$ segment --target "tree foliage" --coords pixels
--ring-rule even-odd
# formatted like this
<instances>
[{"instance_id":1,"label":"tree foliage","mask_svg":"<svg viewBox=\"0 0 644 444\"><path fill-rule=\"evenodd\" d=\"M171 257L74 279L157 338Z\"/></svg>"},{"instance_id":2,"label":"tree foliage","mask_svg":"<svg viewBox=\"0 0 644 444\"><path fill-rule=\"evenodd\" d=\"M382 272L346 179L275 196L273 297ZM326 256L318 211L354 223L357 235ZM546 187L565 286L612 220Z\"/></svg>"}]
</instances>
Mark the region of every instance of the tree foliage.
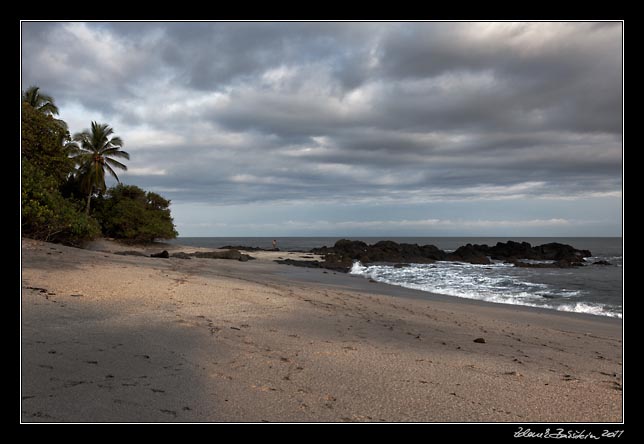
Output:
<instances>
[{"instance_id":1,"label":"tree foliage","mask_svg":"<svg viewBox=\"0 0 644 444\"><path fill-rule=\"evenodd\" d=\"M30 106L35 110L45 115L58 115L59 113L58 107L54 104L54 100L51 96L41 93L39 87L35 86L32 86L22 93L22 102Z\"/></svg>"},{"instance_id":2,"label":"tree foliage","mask_svg":"<svg viewBox=\"0 0 644 444\"><path fill-rule=\"evenodd\" d=\"M59 191L57 180L46 173L29 160L23 158L22 165L22 183L21 192L22 214L22 231L23 235L40 240L63 243L68 245L79 246L85 241L100 235L100 227L96 220L85 215L73 201L65 199Z\"/></svg>"},{"instance_id":3,"label":"tree foliage","mask_svg":"<svg viewBox=\"0 0 644 444\"><path fill-rule=\"evenodd\" d=\"M104 235L134 242L151 242L157 239L171 239L177 236L169 209L170 201L155 193L145 191L136 186L119 184L109 189L106 193L98 199L93 213L100 222Z\"/></svg>"},{"instance_id":4,"label":"tree foliage","mask_svg":"<svg viewBox=\"0 0 644 444\"><path fill-rule=\"evenodd\" d=\"M81 189L87 194L86 214L89 214L91 197L95 190L102 191L106 190L105 177L105 170L110 174L120 183L119 179L113 168L127 170L126 165L114 159L117 158L129 159L129 153L122 151L123 141L118 137L110 137L113 133L113 129L109 125L92 122L91 129L75 134L73 138L72 149L72 157L78 166L77 176L80 180Z\"/></svg>"},{"instance_id":5,"label":"tree foliage","mask_svg":"<svg viewBox=\"0 0 644 444\"><path fill-rule=\"evenodd\" d=\"M41 93L39 87L35 86L32 86L22 93L22 99L23 105L28 105L35 111L52 119L53 122L60 127L63 135L68 134L68 125L62 120L53 118L53 116L59 114L59 110L51 96ZM63 139L62 138L58 140L62 143Z\"/></svg>"},{"instance_id":6,"label":"tree foliage","mask_svg":"<svg viewBox=\"0 0 644 444\"><path fill-rule=\"evenodd\" d=\"M21 124L21 155L23 159L29 160L32 164L46 175L52 177L60 185L74 170L74 162L69 158L70 148L65 142L69 137L67 130L62 128L50 115L46 115L40 112L27 103L23 103L22 107Z\"/></svg>"},{"instance_id":7,"label":"tree foliage","mask_svg":"<svg viewBox=\"0 0 644 444\"><path fill-rule=\"evenodd\" d=\"M129 154L121 150L123 143L119 137L111 137L114 131L106 124L92 123L91 129L75 135L72 143L65 121L53 118L59 112L51 97L39 92L38 87L30 87L22 96L21 135L21 155L22 173L21 180L22 234L27 237L78 246L102 233L108 236L139 242L148 242L158 238L169 239L177 236L170 214L169 201L155 193L145 191L135 186L122 185L106 190L105 181L105 170L118 179L113 168L127 169L124 165L113 158L129 158ZM89 202L95 191L99 192L97 210L91 218L89 212Z\"/></svg>"}]
</instances>

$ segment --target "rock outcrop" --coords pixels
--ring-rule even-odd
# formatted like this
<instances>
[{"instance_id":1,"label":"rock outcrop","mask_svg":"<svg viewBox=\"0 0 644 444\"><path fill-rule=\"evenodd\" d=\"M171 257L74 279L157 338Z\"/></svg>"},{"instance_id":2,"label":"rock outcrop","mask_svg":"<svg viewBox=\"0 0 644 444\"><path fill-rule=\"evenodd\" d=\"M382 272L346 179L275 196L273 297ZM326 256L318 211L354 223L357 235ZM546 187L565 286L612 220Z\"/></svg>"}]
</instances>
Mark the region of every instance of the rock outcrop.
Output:
<instances>
[{"instance_id":1,"label":"rock outcrop","mask_svg":"<svg viewBox=\"0 0 644 444\"><path fill-rule=\"evenodd\" d=\"M237 260L243 262L253 259L251 256L241 253L237 250L227 250L223 251L197 252L189 254L192 256L199 258L224 259Z\"/></svg>"},{"instance_id":2,"label":"rock outcrop","mask_svg":"<svg viewBox=\"0 0 644 444\"><path fill-rule=\"evenodd\" d=\"M611 263L605 260L600 260L592 263L593 265L597 265L608 266L612 265Z\"/></svg>"},{"instance_id":3,"label":"rock outcrop","mask_svg":"<svg viewBox=\"0 0 644 444\"><path fill-rule=\"evenodd\" d=\"M175 252L171 254L170 257L174 258L187 259L191 259L191 255L187 253L183 252Z\"/></svg>"},{"instance_id":4,"label":"rock outcrop","mask_svg":"<svg viewBox=\"0 0 644 444\"><path fill-rule=\"evenodd\" d=\"M487 254L481 249L476 245L469 244L460 247L452 253L447 254L446 260L452 261L465 262L475 264L481 264L486 265L491 263L489 258Z\"/></svg>"},{"instance_id":5,"label":"rock outcrop","mask_svg":"<svg viewBox=\"0 0 644 444\"><path fill-rule=\"evenodd\" d=\"M255 247L239 245L232 245L230 246L224 246L219 248L224 249L235 250L248 251L280 251L279 248L267 248Z\"/></svg>"},{"instance_id":6,"label":"rock outcrop","mask_svg":"<svg viewBox=\"0 0 644 444\"><path fill-rule=\"evenodd\" d=\"M121 255L126 255L144 257L148 257L148 255L140 251L132 250L126 250L122 251L117 251L112 254Z\"/></svg>"},{"instance_id":7,"label":"rock outcrop","mask_svg":"<svg viewBox=\"0 0 644 444\"><path fill-rule=\"evenodd\" d=\"M333 247L324 247L312 249L311 253L324 256L324 262L310 261L303 261L302 266L320 267L348 271L356 260L364 264L371 263L432 263L436 261L454 261L485 265L490 264L492 260L501 260L522 267L547 268L564 268L584 265L584 257L591 257L591 252L587 250L579 250L567 244L551 243L533 247L530 243L509 241L505 242L499 242L491 247L487 245L467 244L449 253L442 250L433 245L420 246L416 244L397 243L392 241L382 241L369 245L362 241L355 241L343 239L336 242ZM526 260L551 261L547 263L522 262Z\"/></svg>"},{"instance_id":8,"label":"rock outcrop","mask_svg":"<svg viewBox=\"0 0 644 444\"><path fill-rule=\"evenodd\" d=\"M519 243L513 241L509 241L505 243L499 241L493 248L486 245L475 245L476 249L488 255L493 259L511 261L522 259L539 260L547 260L558 261L562 260L572 262L582 262L584 257L591 257L591 252L587 250L578 250L569 245L554 242L532 247L530 243L524 242Z\"/></svg>"}]
</instances>

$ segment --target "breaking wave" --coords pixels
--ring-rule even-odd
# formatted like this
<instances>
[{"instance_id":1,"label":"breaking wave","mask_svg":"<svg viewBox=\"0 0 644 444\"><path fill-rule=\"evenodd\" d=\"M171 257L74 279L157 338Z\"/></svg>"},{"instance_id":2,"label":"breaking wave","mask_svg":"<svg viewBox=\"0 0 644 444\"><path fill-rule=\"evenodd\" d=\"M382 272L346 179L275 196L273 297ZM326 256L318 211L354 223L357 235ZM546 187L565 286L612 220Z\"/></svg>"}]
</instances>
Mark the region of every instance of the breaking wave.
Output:
<instances>
[{"instance_id":1,"label":"breaking wave","mask_svg":"<svg viewBox=\"0 0 644 444\"><path fill-rule=\"evenodd\" d=\"M431 264L411 264L402 266L384 265L364 265L359 262L353 264L350 274L361 276L392 285L444 295L506 304L538 307L568 312L572 312L622 318L621 307L588 300L590 296L589 291L577 288L558 287L548 283L538 282L537 275L532 271L518 268L506 263L495 263L488 265L479 265L466 263L441 261Z\"/></svg>"}]
</instances>

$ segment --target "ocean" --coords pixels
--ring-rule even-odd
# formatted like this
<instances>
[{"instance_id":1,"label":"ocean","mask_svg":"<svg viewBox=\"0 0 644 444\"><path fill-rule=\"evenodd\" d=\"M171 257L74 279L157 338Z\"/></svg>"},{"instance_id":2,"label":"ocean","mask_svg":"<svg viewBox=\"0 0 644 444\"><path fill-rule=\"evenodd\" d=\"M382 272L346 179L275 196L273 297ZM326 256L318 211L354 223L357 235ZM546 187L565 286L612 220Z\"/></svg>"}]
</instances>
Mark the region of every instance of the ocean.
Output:
<instances>
[{"instance_id":1,"label":"ocean","mask_svg":"<svg viewBox=\"0 0 644 444\"><path fill-rule=\"evenodd\" d=\"M529 243L533 246L551 242L557 242L571 245L576 248L590 250L593 256L586 259L588 266L567 269L549 268L522 268L499 262L488 265L477 265L454 262L437 262L433 264L412 264L408 267L396 268L390 265L380 265L355 263L350 273L380 282L449 296L509 304L539 307L548 309L622 318L623 306L623 247L622 238L565 238L527 237L523 238L475 237L349 237L353 240L361 240L369 244L382 240L423 245L431 244L446 251L452 251L466 243L492 245L510 240ZM284 237L280 238L252 237L180 237L170 243L211 248L216 248L228 245L239 245L272 249L272 240L276 239L278 248L284 251L308 251L313 248L332 245L341 238L323 237ZM608 261L611 265L591 265L598 260Z\"/></svg>"}]
</instances>

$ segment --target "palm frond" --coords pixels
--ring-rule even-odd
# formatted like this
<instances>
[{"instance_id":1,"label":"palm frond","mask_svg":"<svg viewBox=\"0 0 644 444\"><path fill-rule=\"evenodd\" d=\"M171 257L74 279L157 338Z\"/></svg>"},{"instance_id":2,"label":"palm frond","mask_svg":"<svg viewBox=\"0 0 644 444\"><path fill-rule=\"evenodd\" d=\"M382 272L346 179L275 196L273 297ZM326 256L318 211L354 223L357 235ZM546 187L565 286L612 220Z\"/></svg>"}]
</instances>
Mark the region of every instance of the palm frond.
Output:
<instances>
[{"instance_id":1,"label":"palm frond","mask_svg":"<svg viewBox=\"0 0 644 444\"><path fill-rule=\"evenodd\" d=\"M123 147L123 142L121 138L117 136L114 136L109 142L112 146L119 147Z\"/></svg>"},{"instance_id":2,"label":"palm frond","mask_svg":"<svg viewBox=\"0 0 644 444\"><path fill-rule=\"evenodd\" d=\"M86 130L74 134L72 138L73 140L81 142L92 139L90 133Z\"/></svg>"},{"instance_id":3,"label":"palm frond","mask_svg":"<svg viewBox=\"0 0 644 444\"><path fill-rule=\"evenodd\" d=\"M82 153L80 146L76 143L76 142L73 141L65 143L64 147L67 151L68 156L73 157L77 156Z\"/></svg>"},{"instance_id":4,"label":"palm frond","mask_svg":"<svg viewBox=\"0 0 644 444\"><path fill-rule=\"evenodd\" d=\"M37 100L39 87L35 86L30 86L27 90L23 92L23 102L25 102L35 108L37 104Z\"/></svg>"},{"instance_id":5,"label":"palm frond","mask_svg":"<svg viewBox=\"0 0 644 444\"><path fill-rule=\"evenodd\" d=\"M49 101L48 101L37 107L38 110L46 114L49 113L53 115L58 115L59 113L58 107ZM41 98L42 100L42 95Z\"/></svg>"},{"instance_id":6,"label":"palm frond","mask_svg":"<svg viewBox=\"0 0 644 444\"><path fill-rule=\"evenodd\" d=\"M127 170L127 166L113 159L109 158L105 158L105 162L110 165L120 169Z\"/></svg>"},{"instance_id":7,"label":"palm frond","mask_svg":"<svg viewBox=\"0 0 644 444\"><path fill-rule=\"evenodd\" d=\"M129 153L122 151L117 147L112 147L114 148L109 148L105 150L100 153L104 156L115 157L121 158L130 159Z\"/></svg>"},{"instance_id":8,"label":"palm frond","mask_svg":"<svg viewBox=\"0 0 644 444\"><path fill-rule=\"evenodd\" d=\"M89 193L96 189L106 190L105 175L106 171L120 182L114 168L127 170L127 166L112 158L130 158L129 153L119 150L123 143L120 137L109 137L114 131L109 125L91 121L90 129L74 134L72 140L79 146L70 150L73 159L78 166L77 174L84 189Z\"/></svg>"},{"instance_id":9,"label":"palm frond","mask_svg":"<svg viewBox=\"0 0 644 444\"><path fill-rule=\"evenodd\" d=\"M39 92L39 87L35 86L30 86L22 95L22 100L27 103L34 108L41 112L45 114L58 115L59 111L57 107L54 103L54 99L50 96Z\"/></svg>"},{"instance_id":10,"label":"palm frond","mask_svg":"<svg viewBox=\"0 0 644 444\"><path fill-rule=\"evenodd\" d=\"M117 175L113 169L107 164L104 165L104 166L113 177L120 183L120 181Z\"/></svg>"}]
</instances>

